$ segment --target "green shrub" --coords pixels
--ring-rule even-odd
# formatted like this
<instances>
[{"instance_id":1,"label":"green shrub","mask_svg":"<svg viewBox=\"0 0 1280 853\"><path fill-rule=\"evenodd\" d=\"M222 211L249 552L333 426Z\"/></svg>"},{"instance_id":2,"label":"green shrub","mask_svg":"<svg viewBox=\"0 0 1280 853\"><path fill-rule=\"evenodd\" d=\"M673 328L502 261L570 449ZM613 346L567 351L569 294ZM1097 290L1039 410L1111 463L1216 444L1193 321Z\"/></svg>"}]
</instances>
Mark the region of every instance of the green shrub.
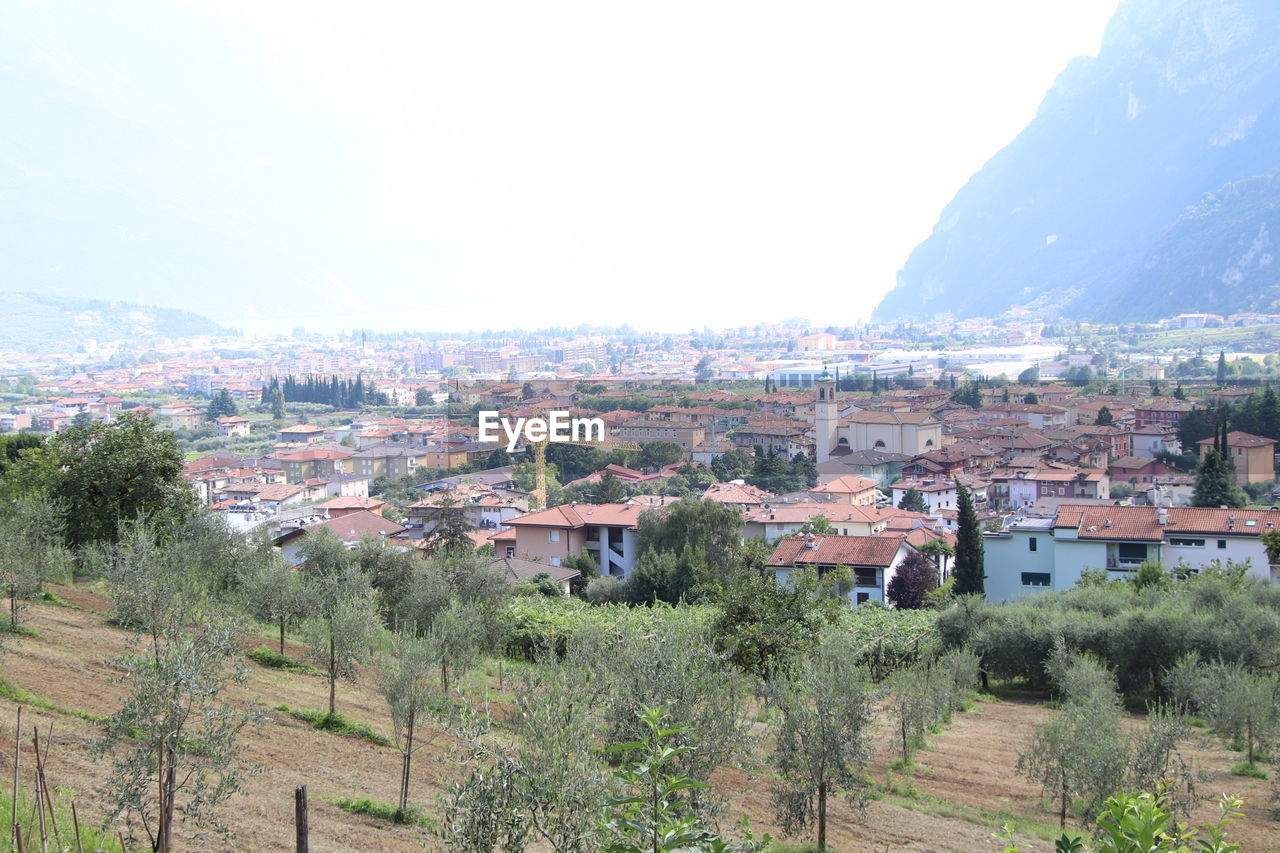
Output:
<instances>
[{"instance_id":1,"label":"green shrub","mask_svg":"<svg viewBox=\"0 0 1280 853\"><path fill-rule=\"evenodd\" d=\"M1264 779L1268 778L1268 774L1254 763L1245 760L1238 763L1233 766L1230 771L1232 775L1249 778Z\"/></svg>"},{"instance_id":2,"label":"green shrub","mask_svg":"<svg viewBox=\"0 0 1280 853\"><path fill-rule=\"evenodd\" d=\"M1257 669L1280 656L1280 590L1273 585L1211 567L1180 581L1139 587L1131 583L1086 586L1058 592L1047 592L1009 604L995 605L976 598L964 598L938 616L938 635L944 648L969 647L980 655L985 670L994 678L1021 680L1033 686L1048 686L1045 665L1058 637L1071 651L1091 653L1115 672L1121 691L1128 696L1165 691L1162 674L1189 652L1197 652L1202 660L1217 660Z\"/></svg>"}]
</instances>

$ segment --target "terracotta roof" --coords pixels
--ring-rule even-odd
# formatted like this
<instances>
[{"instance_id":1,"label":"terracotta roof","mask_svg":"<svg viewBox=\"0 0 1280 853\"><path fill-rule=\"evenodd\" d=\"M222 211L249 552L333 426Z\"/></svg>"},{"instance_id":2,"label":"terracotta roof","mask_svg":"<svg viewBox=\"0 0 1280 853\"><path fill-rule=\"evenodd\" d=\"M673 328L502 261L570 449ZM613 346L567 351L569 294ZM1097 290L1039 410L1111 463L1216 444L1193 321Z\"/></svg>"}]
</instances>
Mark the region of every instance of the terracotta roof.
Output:
<instances>
[{"instance_id":1,"label":"terracotta roof","mask_svg":"<svg viewBox=\"0 0 1280 853\"><path fill-rule=\"evenodd\" d=\"M527 514L518 518L509 519L505 523L510 527L538 527L577 528L589 525L625 527L636 527L642 507L631 504L567 504Z\"/></svg>"},{"instance_id":2,"label":"terracotta roof","mask_svg":"<svg viewBox=\"0 0 1280 853\"><path fill-rule=\"evenodd\" d=\"M1122 469L1139 469L1156 463L1159 461L1149 457L1127 456L1117 458L1110 463L1109 468Z\"/></svg>"},{"instance_id":3,"label":"terracotta roof","mask_svg":"<svg viewBox=\"0 0 1280 853\"><path fill-rule=\"evenodd\" d=\"M805 503L777 504L750 507L745 509L745 521L751 523L803 523L821 515L833 523L843 522L875 524L894 517L891 512L873 507L834 503Z\"/></svg>"},{"instance_id":4,"label":"terracotta roof","mask_svg":"<svg viewBox=\"0 0 1280 853\"><path fill-rule=\"evenodd\" d=\"M903 542L897 538L873 536L816 536L810 543L803 535L784 539L779 542L769 561L769 566L788 566L808 564L887 567L891 565Z\"/></svg>"},{"instance_id":5,"label":"terracotta roof","mask_svg":"<svg viewBox=\"0 0 1280 853\"><path fill-rule=\"evenodd\" d=\"M1230 431L1227 437L1229 447L1242 447L1246 448L1267 446L1277 444L1275 440L1238 431ZM1205 438L1196 443L1201 446L1209 446L1214 442L1214 438Z\"/></svg>"},{"instance_id":6,"label":"terracotta roof","mask_svg":"<svg viewBox=\"0 0 1280 853\"><path fill-rule=\"evenodd\" d=\"M884 538L895 538L908 543L917 549L937 539L942 539L950 546L954 548L957 541L956 535L945 531L941 532L925 527L917 527L905 532L898 529L890 528L883 531L878 535Z\"/></svg>"},{"instance_id":7,"label":"terracotta roof","mask_svg":"<svg viewBox=\"0 0 1280 853\"><path fill-rule=\"evenodd\" d=\"M1059 508L1054 524L1055 529L1076 528L1080 539L1158 541L1170 535L1188 534L1256 536L1280 526L1280 511L1181 507L1166 508L1167 524L1159 525L1157 507L1143 506L1077 506L1067 505Z\"/></svg>"},{"instance_id":8,"label":"terracotta roof","mask_svg":"<svg viewBox=\"0 0 1280 853\"><path fill-rule=\"evenodd\" d=\"M317 509L351 509L370 510L387 505L386 502L375 498L352 496L337 496L317 505Z\"/></svg>"},{"instance_id":9,"label":"terracotta roof","mask_svg":"<svg viewBox=\"0 0 1280 853\"><path fill-rule=\"evenodd\" d=\"M845 475L815 487L814 491L844 494L857 494L875 488L879 485L877 481L852 475Z\"/></svg>"},{"instance_id":10,"label":"terracotta roof","mask_svg":"<svg viewBox=\"0 0 1280 853\"><path fill-rule=\"evenodd\" d=\"M888 412L869 410L855 413L842 420L848 423L883 424L897 425L902 424L932 425L939 422L932 412Z\"/></svg>"},{"instance_id":11,"label":"terracotta roof","mask_svg":"<svg viewBox=\"0 0 1280 853\"><path fill-rule=\"evenodd\" d=\"M539 574L546 574L556 581L565 581L579 576L580 572L577 570L514 557L497 557L490 563L491 567L498 568L511 581L526 580L531 580Z\"/></svg>"},{"instance_id":12,"label":"terracotta roof","mask_svg":"<svg viewBox=\"0 0 1280 853\"><path fill-rule=\"evenodd\" d=\"M281 461L296 462L326 459L343 459L352 456L351 452L326 449L313 449L281 454L276 457Z\"/></svg>"},{"instance_id":13,"label":"terracotta roof","mask_svg":"<svg viewBox=\"0 0 1280 853\"><path fill-rule=\"evenodd\" d=\"M284 534L277 540L278 544L305 533L326 529L330 530L345 542L354 542L365 536L393 536L407 529L403 526L374 513L366 511L358 511Z\"/></svg>"},{"instance_id":14,"label":"terracotta roof","mask_svg":"<svg viewBox=\"0 0 1280 853\"><path fill-rule=\"evenodd\" d=\"M302 490L301 486L290 484L278 483L262 485L255 493L255 499L262 501L282 501L299 494ZM232 488L224 491L234 491Z\"/></svg>"},{"instance_id":15,"label":"terracotta roof","mask_svg":"<svg viewBox=\"0 0 1280 853\"><path fill-rule=\"evenodd\" d=\"M709 500L722 503L749 506L761 505L775 496L771 493L749 484L731 483L716 483L707 487L702 496L704 500Z\"/></svg>"}]
</instances>

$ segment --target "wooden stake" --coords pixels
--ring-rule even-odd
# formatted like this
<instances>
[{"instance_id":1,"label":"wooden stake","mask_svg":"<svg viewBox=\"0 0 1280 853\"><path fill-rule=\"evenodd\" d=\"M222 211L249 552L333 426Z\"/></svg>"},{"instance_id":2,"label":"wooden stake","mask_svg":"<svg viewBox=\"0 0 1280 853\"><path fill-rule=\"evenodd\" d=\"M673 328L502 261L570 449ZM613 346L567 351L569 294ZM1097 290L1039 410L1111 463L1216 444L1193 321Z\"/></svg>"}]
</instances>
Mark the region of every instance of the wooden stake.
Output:
<instances>
[{"instance_id":1,"label":"wooden stake","mask_svg":"<svg viewBox=\"0 0 1280 853\"><path fill-rule=\"evenodd\" d=\"M36 797L36 806L39 819L39 827L42 853L47 853L47 831L44 806L42 799L42 788L38 768L35 775Z\"/></svg>"},{"instance_id":2,"label":"wooden stake","mask_svg":"<svg viewBox=\"0 0 1280 853\"><path fill-rule=\"evenodd\" d=\"M71 804L72 815L78 853L84 853L80 827L78 821L78 815L74 799Z\"/></svg>"},{"instance_id":3,"label":"wooden stake","mask_svg":"<svg viewBox=\"0 0 1280 853\"><path fill-rule=\"evenodd\" d=\"M121 851L121 853L127 853L127 849L122 831L118 830L118 833L117 833Z\"/></svg>"},{"instance_id":4,"label":"wooden stake","mask_svg":"<svg viewBox=\"0 0 1280 853\"><path fill-rule=\"evenodd\" d=\"M18 806L18 794L20 758L20 747L22 723L22 714L23 708L20 704L17 713L17 729L15 737L15 745L13 779L11 825L17 828L18 824L17 812ZM21 849L20 835L15 835L12 841L11 849Z\"/></svg>"},{"instance_id":5,"label":"wooden stake","mask_svg":"<svg viewBox=\"0 0 1280 853\"><path fill-rule=\"evenodd\" d=\"M296 853L309 853L309 844L307 788L303 785L295 789L295 817L296 839Z\"/></svg>"},{"instance_id":6,"label":"wooden stake","mask_svg":"<svg viewBox=\"0 0 1280 853\"><path fill-rule=\"evenodd\" d=\"M25 847L23 842L21 826L20 824L15 822L13 825L14 834L14 838L17 853L25 853Z\"/></svg>"},{"instance_id":7,"label":"wooden stake","mask_svg":"<svg viewBox=\"0 0 1280 853\"><path fill-rule=\"evenodd\" d=\"M48 738L43 757L40 748L38 725L33 731L33 742L37 764L37 772L40 782L40 788L43 792L49 815L49 821L52 825L55 840L59 849L63 847L60 836L60 831L57 825L54 807L45 771L45 763L50 745Z\"/></svg>"}]
</instances>

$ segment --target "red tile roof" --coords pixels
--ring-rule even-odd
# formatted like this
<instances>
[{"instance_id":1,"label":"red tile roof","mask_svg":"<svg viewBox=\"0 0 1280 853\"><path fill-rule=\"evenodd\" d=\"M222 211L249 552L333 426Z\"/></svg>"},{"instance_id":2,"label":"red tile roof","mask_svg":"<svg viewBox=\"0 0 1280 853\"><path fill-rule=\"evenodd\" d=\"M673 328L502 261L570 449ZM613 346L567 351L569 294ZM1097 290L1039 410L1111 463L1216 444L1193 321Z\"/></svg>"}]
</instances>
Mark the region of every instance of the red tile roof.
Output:
<instances>
[{"instance_id":1,"label":"red tile roof","mask_svg":"<svg viewBox=\"0 0 1280 853\"><path fill-rule=\"evenodd\" d=\"M1230 431L1227 437L1229 447L1242 447L1246 448L1267 446L1278 444L1275 440L1238 431ZM1196 443L1202 446L1209 446L1214 442L1214 438L1205 438Z\"/></svg>"},{"instance_id":2,"label":"red tile roof","mask_svg":"<svg viewBox=\"0 0 1280 853\"><path fill-rule=\"evenodd\" d=\"M876 524L891 519L896 511L891 512L873 507L835 503L820 503L805 502L792 504L786 503L779 503L766 506L753 506L745 509L745 521L751 523L803 523L811 520L819 515L834 523L840 522Z\"/></svg>"},{"instance_id":3,"label":"red tile roof","mask_svg":"<svg viewBox=\"0 0 1280 853\"><path fill-rule=\"evenodd\" d=\"M317 509L351 509L370 510L385 506L386 502L375 498L352 496L336 496L317 505Z\"/></svg>"},{"instance_id":4,"label":"red tile roof","mask_svg":"<svg viewBox=\"0 0 1280 853\"><path fill-rule=\"evenodd\" d=\"M877 488L878 482L872 479L851 475L844 475L818 486L812 491L843 494L856 494Z\"/></svg>"},{"instance_id":5,"label":"red tile roof","mask_svg":"<svg viewBox=\"0 0 1280 853\"><path fill-rule=\"evenodd\" d=\"M779 542L769 561L769 566L818 565L831 565L889 567L903 544L902 539L876 536L815 536L811 543L801 536L784 539Z\"/></svg>"},{"instance_id":6,"label":"red tile roof","mask_svg":"<svg viewBox=\"0 0 1280 853\"><path fill-rule=\"evenodd\" d=\"M552 527L564 529L583 527L589 525L623 527L636 527L642 507L637 505L625 504L569 504L530 513L520 517L510 519L505 522L509 527Z\"/></svg>"},{"instance_id":7,"label":"red tile roof","mask_svg":"<svg viewBox=\"0 0 1280 853\"><path fill-rule=\"evenodd\" d=\"M1054 525L1056 529L1076 528L1080 539L1158 541L1170 535L1200 534L1256 536L1280 526L1280 511L1181 507L1166 508L1167 524L1159 525L1157 507L1093 506L1066 505L1059 508Z\"/></svg>"}]
</instances>

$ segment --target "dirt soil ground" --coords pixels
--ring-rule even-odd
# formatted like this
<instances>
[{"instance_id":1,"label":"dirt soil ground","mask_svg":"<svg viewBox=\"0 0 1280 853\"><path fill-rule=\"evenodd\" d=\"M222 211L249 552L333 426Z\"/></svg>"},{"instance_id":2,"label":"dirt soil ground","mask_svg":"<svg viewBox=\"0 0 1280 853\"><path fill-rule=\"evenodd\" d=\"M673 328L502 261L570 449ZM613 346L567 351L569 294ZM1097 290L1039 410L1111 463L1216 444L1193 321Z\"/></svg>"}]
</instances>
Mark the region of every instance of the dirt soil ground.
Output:
<instances>
[{"instance_id":1,"label":"dirt soil ground","mask_svg":"<svg viewBox=\"0 0 1280 853\"><path fill-rule=\"evenodd\" d=\"M310 791L311 849L321 851L413 851L442 849L429 832L353 815L329 803L331 798L362 796L393 803L398 793L399 751L353 738L315 731L286 715L271 710L268 721L243 736L244 758L257 769L245 778L242 792L223 811L236 836L228 842L209 834L197 837L182 827L179 850L275 851L293 849L293 789L305 783ZM858 821L843 802L834 803L828 829L832 849L845 852L927 851L969 853L1003 849L981 817L954 817L955 811L1006 811L1054 824L1056 817L1041 806L1038 792L1013 773L1019 747L1051 711L1032 702L980 701L918 754L914 786L926 803L899 799L872 802ZM26 623L41 635L9 642L0 659L0 673L22 689L66 707L105 715L117 710L123 693L109 660L134 648L132 635L103 622L107 599L90 591L58 587L57 594L80 609L41 604L29 609ZM100 820L106 801L96 790L109 771L108 760L91 756L95 725L76 717L28 707L24 712L24 764L31 766L29 732L34 724L52 741L47 768L51 783L74 788L80 815ZM1189 751L1212 778L1201 787L1210 800L1225 789L1247 798L1245 819L1232 827L1232 838L1241 842L1243 852L1280 849L1280 824L1266 820L1267 782L1227 775L1237 756L1209 744ZM325 679L249 665L249 682L230 691L231 698L254 698L269 709L281 703L298 708L323 709L328 701ZM714 787L727 801L730 821L748 813L754 829L781 836L771 818L768 779L728 767L715 775ZM428 728L429 742L414 760L412 799L432 815L453 771L445 736ZM389 736L391 723L369 677L339 687L339 711ZM9 776L16 713L13 701L0 702L0 756L0 772ZM891 755L887 735L873 774L882 781ZM1206 821L1217 815L1211 801L1195 816ZM288 652L299 657L302 649L290 645ZM269 636L260 641L274 648Z\"/></svg>"}]
</instances>

